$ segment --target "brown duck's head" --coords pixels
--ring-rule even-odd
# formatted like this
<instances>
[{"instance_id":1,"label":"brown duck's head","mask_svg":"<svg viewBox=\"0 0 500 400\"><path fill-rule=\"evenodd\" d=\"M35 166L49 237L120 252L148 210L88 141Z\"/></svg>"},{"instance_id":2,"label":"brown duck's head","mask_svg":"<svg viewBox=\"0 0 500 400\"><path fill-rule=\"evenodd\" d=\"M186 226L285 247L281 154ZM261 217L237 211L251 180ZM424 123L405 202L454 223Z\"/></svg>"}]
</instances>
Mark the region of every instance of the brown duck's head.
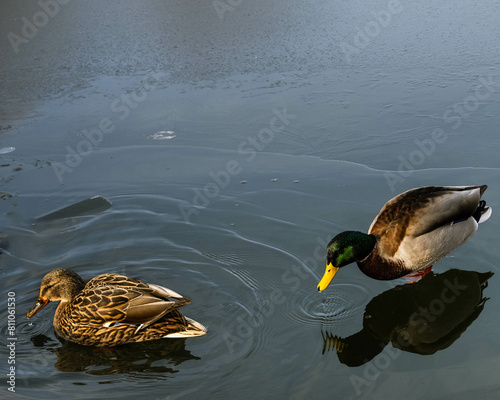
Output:
<instances>
[{"instance_id":1,"label":"brown duck's head","mask_svg":"<svg viewBox=\"0 0 500 400\"><path fill-rule=\"evenodd\" d=\"M58 301L69 302L84 288L85 284L81 277L70 269L55 269L44 276L40 286L40 293L34 306L27 312L27 318L30 318L40 311L45 305L52 301Z\"/></svg>"}]
</instances>

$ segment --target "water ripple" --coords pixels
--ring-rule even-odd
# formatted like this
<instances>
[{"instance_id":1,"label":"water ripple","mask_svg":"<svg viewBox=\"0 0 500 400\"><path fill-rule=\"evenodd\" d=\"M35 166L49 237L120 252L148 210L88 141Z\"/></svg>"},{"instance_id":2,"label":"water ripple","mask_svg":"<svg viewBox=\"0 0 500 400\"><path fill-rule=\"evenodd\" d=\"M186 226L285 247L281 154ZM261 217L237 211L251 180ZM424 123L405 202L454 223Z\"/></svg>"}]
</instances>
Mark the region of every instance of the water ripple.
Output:
<instances>
[{"instance_id":1,"label":"water ripple","mask_svg":"<svg viewBox=\"0 0 500 400\"><path fill-rule=\"evenodd\" d=\"M288 311L286 317L294 322L297 322L304 325L314 325L321 326L333 324L340 321L353 318L363 309L370 297L369 291L364 287L355 283L340 283L331 285L327 294L321 301L316 291L311 291L305 294L295 302L296 307Z\"/></svg>"},{"instance_id":2,"label":"water ripple","mask_svg":"<svg viewBox=\"0 0 500 400\"><path fill-rule=\"evenodd\" d=\"M227 271L229 272L239 279L249 288L253 290L255 290L259 289L259 284L258 280L253 277L251 272L245 269L240 268L236 269L237 268L232 268Z\"/></svg>"},{"instance_id":3,"label":"water ripple","mask_svg":"<svg viewBox=\"0 0 500 400\"><path fill-rule=\"evenodd\" d=\"M239 256L235 253L222 254L208 253L202 253L202 255L210 259L218 262L225 265L240 265L244 263L244 259L240 256Z\"/></svg>"}]
</instances>

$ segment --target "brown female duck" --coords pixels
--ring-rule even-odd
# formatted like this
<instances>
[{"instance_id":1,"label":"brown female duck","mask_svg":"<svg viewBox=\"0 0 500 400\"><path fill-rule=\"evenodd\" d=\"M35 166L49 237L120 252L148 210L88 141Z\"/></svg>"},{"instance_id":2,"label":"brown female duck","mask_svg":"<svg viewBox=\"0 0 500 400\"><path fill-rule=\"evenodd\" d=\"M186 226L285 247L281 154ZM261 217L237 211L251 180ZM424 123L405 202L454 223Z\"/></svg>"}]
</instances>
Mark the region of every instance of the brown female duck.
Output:
<instances>
[{"instance_id":1,"label":"brown female duck","mask_svg":"<svg viewBox=\"0 0 500 400\"><path fill-rule=\"evenodd\" d=\"M60 301L55 313L53 324L56 333L64 339L84 345L95 346L111 346L164 338L184 338L204 335L207 331L203 325L183 315L179 309L183 305L189 304L190 300L167 288L118 274L105 274L95 277L86 284L78 274L68 269L55 269L47 274L42 280L38 300L26 315L29 319L51 301Z\"/></svg>"},{"instance_id":2,"label":"brown female duck","mask_svg":"<svg viewBox=\"0 0 500 400\"><path fill-rule=\"evenodd\" d=\"M447 255L474 235L478 228L478 224L484 222L490 217L492 210L481 197L487 188L486 184L479 186L431 186L412 189L400 194L387 202L373 221L367 234L356 231L347 231L339 234L327 245L327 265L325 273L318 285L318 290L322 291L328 286L339 268L356 261L362 272L375 279L384 280L394 279L411 274L424 274L429 271L433 264Z\"/></svg>"}]
</instances>

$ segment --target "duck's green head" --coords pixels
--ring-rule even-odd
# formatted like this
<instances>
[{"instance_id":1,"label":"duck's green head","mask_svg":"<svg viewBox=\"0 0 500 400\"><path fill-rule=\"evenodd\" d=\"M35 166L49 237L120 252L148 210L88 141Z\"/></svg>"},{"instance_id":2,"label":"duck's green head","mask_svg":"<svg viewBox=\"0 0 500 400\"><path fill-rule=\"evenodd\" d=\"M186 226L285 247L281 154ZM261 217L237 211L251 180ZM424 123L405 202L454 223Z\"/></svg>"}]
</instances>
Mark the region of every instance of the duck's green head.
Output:
<instances>
[{"instance_id":1,"label":"duck's green head","mask_svg":"<svg viewBox=\"0 0 500 400\"><path fill-rule=\"evenodd\" d=\"M321 291L327 288L337 272L340 268L355 261L363 259L370 254L376 244L376 240L374 236L355 231L347 231L339 234L331 240L327 247L326 254L327 255L326 270L324 275L318 285L318 290Z\"/></svg>"}]
</instances>

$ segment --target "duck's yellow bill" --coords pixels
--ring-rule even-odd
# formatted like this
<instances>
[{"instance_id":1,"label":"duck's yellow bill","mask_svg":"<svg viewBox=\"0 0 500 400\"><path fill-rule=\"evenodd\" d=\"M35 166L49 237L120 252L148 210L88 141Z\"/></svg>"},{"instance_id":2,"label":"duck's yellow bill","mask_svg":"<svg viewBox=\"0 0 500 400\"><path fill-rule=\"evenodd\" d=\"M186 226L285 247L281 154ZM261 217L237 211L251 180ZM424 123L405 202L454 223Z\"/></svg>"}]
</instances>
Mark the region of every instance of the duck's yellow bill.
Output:
<instances>
[{"instance_id":1,"label":"duck's yellow bill","mask_svg":"<svg viewBox=\"0 0 500 400\"><path fill-rule=\"evenodd\" d=\"M328 263L330 264L327 264L325 273L318 285L318 291L321 291L327 288L330 283L334 277L339 268L332 265L332 263Z\"/></svg>"},{"instance_id":2,"label":"duck's yellow bill","mask_svg":"<svg viewBox=\"0 0 500 400\"><path fill-rule=\"evenodd\" d=\"M44 307L49 303L49 301L39 296L35 305L31 307L27 314L27 318L31 318L32 317L37 313Z\"/></svg>"}]
</instances>

